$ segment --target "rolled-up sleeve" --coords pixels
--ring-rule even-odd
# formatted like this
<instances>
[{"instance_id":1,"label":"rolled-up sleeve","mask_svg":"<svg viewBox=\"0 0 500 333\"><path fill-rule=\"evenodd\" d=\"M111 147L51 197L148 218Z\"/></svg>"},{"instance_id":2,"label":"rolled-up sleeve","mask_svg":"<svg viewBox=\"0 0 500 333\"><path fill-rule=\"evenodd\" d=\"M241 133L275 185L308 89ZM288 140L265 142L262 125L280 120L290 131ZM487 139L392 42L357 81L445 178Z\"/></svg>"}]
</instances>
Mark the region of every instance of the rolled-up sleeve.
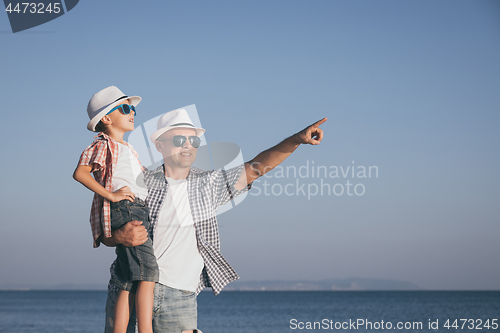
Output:
<instances>
[{"instance_id":1,"label":"rolled-up sleeve","mask_svg":"<svg viewBox=\"0 0 500 333\"><path fill-rule=\"evenodd\" d=\"M215 170L212 173L212 180L214 204L217 209L222 206L239 195L246 192L251 188L251 184L249 184L240 190L236 190L235 186L241 176L245 171L245 163L236 167L227 170L223 169Z\"/></svg>"},{"instance_id":2,"label":"rolled-up sleeve","mask_svg":"<svg viewBox=\"0 0 500 333\"><path fill-rule=\"evenodd\" d=\"M89 165L93 167L92 172L100 169L106 165L107 151L107 145L105 141L101 140L96 140L88 147L84 150L80 157L78 165Z\"/></svg>"}]
</instances>

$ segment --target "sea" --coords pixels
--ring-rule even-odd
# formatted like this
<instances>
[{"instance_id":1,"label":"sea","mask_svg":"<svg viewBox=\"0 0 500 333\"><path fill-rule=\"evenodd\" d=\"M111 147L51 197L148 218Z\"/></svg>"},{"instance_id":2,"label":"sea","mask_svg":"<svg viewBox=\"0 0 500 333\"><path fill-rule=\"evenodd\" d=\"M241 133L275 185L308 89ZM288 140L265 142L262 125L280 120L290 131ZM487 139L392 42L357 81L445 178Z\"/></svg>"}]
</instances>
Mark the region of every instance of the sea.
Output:
<instances>
[{"instance_id":1,"label":"sea","mask_svg":"<svg viewBox=\"0 0 500 333\"><path fill-rule=\"evenodd\" d=\"M398 332L500 332L500 291L263 291L224 291L216 297L210 292L202 292L198 297L198 327L205 333L228 333L240 332L244 333L285 332ZM92 333L104 331L104 311L106 299L106 291L0 291L0 333L64 333Z\"/></svg>"}]
</instances>

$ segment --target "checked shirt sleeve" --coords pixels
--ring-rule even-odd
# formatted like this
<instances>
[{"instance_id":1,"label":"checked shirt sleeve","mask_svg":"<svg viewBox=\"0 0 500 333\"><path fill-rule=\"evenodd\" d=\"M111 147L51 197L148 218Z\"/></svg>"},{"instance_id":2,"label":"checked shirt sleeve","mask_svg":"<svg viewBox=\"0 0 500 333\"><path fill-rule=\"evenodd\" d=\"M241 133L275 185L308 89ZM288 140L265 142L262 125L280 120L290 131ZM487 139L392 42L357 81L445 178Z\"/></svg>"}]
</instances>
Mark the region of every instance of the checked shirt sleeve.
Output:
<instances>
[{"instance_id":1,"label":"checked shirt sleeve","mask_svg":"<svg viewBox=\"0 0 500 333\"><path fill-rule=\"evenodd\" d=\"M90 146L85 149L81 155L78 165L88 165L93 166L92 172L96 171L102 168L106 165L107 151L107 143L103 140L95 140Z\"/></svg>"},{"instance_id":2,"label":"checked shirt sleeve","mask_svg":"<svg viewBox=\"0 0 500 333\"><path fill-rule=\"evenodd\" d=\"M215 205L216 209L222 206L239 195L247 191L252 187L250 183L241 190L237 190L234 186L240 178L242 172L245 172L245 165L243 164L236 167L226 170L223 169L215 170L212 172L214 207Z\"/></svg>"}]
</instances>

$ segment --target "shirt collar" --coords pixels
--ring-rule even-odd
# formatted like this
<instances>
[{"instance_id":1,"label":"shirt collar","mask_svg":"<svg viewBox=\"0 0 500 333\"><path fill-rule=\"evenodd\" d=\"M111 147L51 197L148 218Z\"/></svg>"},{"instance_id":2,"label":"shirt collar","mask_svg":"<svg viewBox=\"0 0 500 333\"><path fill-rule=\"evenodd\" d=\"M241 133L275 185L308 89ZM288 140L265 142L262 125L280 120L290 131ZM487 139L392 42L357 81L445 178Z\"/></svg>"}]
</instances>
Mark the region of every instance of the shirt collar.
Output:
<instances>
[{"instance_id":1,"label":"shirt collar","mask_svg":"<svg viewBox=\"0 0 500 333\"><path fill-rule=\"evenodd\" d=\"M98 138L101 137L106 140L113 140L112 138L103 132L99 132L94 138Z\"/></svg>"},{"instance_id":2,"label":"shirt collar","mask_svg":"<svg viewBox=\"0 0 500 333\"><path fill-rule=\"evenodd\" d=\"M165 176L164 171L164 164L162 164L152 171L151 170L151 174L157 176L155 175L161 174L163 178ZM190 171L186 179L191 179L197 175L200 171L200 170L196 168L191 166L190 169Z\"/></svg>"},{"instance_id":3,"label":"shirt collar","mask_svg":"<svg viewBox=\"0 0 500 333\"><path fill-rule=\"evenodd\" d=\"M100 132L93 138L102 138L103 140L110 141L115 144L116 144L120 143L118 142L111 137L104 133L105 132ZM123 144L130 148L131 148L131 145L126 141L125 140Z\"/></svg>"}]
</instances>

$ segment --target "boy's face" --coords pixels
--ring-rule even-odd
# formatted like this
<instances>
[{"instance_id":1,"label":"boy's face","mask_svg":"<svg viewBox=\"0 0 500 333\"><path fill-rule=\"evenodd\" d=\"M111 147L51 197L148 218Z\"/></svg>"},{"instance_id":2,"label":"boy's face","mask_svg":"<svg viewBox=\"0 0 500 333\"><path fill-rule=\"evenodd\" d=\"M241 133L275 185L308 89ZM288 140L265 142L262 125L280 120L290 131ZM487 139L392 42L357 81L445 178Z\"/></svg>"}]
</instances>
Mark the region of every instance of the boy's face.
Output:
<instances>
[{"instance_id":1,"label":"boy's face","mask_svg":"<svg viewBox=\"0 0 500 333\"><path fill-rule=\"evenodd\" d=\"M133 111L126 115L122 113L122 108L115 110L111 113L104 117L108 117L110 124L107 124L108 128L110 126L115 130L126 132L134 130L134 122L135 112ZM120 104L129 104L129 100L127 99L120 102Z\"/></svg>"}]
</instances>

